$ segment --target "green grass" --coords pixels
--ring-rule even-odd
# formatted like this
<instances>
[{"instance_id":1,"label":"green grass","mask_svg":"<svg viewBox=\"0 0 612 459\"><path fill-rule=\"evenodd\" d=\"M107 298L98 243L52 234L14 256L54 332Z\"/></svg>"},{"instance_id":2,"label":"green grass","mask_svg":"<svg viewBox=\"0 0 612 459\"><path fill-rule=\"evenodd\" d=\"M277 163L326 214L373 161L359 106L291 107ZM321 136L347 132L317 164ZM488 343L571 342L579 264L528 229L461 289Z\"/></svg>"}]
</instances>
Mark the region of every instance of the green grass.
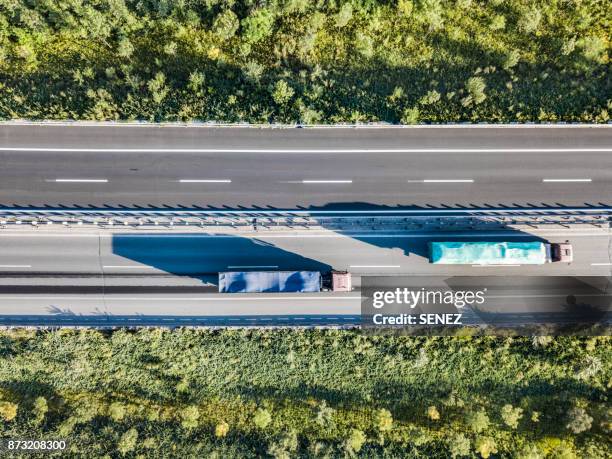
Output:
<instances>
[{"instance_id":1,"label":"green grass","mask_svg":"<svg viewBox=\"0 0 612 459\"><path fill-rule=\"evenodd\" d=\"M0 3L0 119L103 119L182 120L326 123L380 121L392 123L486 121L490 122L561 121L607 122L610 109L610 31L609 2L602 0L565 1L493 0L395 0L275 0L266 2L251 0L139 0L47 1L6 0Z\"/></svg>"},{"instance_id":2,"label":"green grass","mask_svg":"<svg viewBox=\"0 0 612 459\"><path fill-rule=\"evenodd\" d=\"M357 331L289 330L169 330L102 333L93 331L24 332L8 331L0 334L0 399L17 405L17 416L0 424L0 437L69 438L72 451L85 457L136 455L151 457L203 457L213 453L223 457L254 457L263 455L317 457L448 457L463 439L470 455L486 454L486 445L493 445L500 456L551 457L603 457L610 455L611 412L608 397L612 363L609 337L509 338L482 337L458 338L367 336ZM520 408L517 422L503 420L504 405L507 413ZM42 414L34 405L39 396L44 398L49 410ZM484 427L477 422L472 415L485 412ZM226 436L215 435L215 430L227 432Z\"/></svg>"}]
</instances>

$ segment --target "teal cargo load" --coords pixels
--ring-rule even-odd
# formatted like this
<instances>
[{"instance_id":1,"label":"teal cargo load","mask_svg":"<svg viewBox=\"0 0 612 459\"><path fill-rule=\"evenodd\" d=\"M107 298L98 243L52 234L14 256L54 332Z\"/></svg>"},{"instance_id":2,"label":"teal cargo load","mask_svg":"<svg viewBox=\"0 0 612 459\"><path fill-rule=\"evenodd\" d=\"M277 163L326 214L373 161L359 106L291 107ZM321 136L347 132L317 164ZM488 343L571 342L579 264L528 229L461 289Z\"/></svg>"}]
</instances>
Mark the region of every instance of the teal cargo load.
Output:
<instances>
[{"instance_id":1,"label":"teal cargo load","mask_svg":"<svg viewBox=\"0 0 612 459\"><path fill-rule=\"evenodd\" d=\"M432 264L475 265L541 265L553 261L551 253L551 244L540 242L430 242L430 260Z\"/></svg>"}]
</instances>

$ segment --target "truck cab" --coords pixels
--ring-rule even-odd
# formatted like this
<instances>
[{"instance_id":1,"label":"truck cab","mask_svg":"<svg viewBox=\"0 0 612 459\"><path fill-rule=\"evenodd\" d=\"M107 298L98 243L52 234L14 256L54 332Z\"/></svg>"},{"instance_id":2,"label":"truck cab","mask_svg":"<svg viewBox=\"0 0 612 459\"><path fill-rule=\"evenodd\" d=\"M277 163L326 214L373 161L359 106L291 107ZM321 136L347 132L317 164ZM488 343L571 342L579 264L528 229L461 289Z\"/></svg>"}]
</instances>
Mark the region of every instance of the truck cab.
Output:
<instances>
[{"instance_id":1,"label":"truck cab","mask_svg":"<svg viewBox=\"0 0 612 459\"><path fill-rule=\"evenodd\" d=\"M563 243L555 243L551 244L552 260L554 262L562 262L571 263L573 260L573 249L571 244L567 241Z\"/></svg>"},{"instance_id":2,"label":"truck cab","mask_svg":"<svg viewBox=\"0 0 612 459\"><path fill-rule=\"evenodd\" d=\"M337 292L348 292L352 291L352 283L351 274L347 271L331 271L332 283L332 291Z\"/></svg>"}]
</instances>

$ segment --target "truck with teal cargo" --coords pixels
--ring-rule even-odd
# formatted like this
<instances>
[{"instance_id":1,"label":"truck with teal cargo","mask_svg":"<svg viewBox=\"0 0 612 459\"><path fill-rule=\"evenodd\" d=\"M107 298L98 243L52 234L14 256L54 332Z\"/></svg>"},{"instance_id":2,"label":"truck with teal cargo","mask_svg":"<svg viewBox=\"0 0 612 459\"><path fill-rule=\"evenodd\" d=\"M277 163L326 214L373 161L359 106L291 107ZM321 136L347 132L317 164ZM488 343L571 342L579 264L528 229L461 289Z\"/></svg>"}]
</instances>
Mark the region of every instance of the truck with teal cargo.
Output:
<instances>
[{"instance_id":1,"label":"truck with teal cargo","mask_svg":"<svg viewBox=\"0 0 612 459\"><path fill-rule=\"evenodd\" d=\"M552 262L562 262L571 263L573 259L573 252L572 245L567 241L563 243L553 243L535 241L531 242L429 242L429 259L432 264L461 265L541 265Z\"/></svg>"},{"instance_id":2,"label":"truck with teal cargo","mask_svg":"<svg viewBox=\"0 0 612 459\"><path fill-rule=\"evenodd\" d=\"M219 272L218 285L220 293L261 293L266 292L289 293L309 293L325 291L348 292L352 290L351 273L344 271L333 271L323 274L317 271L243 271L239 272Z\"/></svg>"}]
</instances>

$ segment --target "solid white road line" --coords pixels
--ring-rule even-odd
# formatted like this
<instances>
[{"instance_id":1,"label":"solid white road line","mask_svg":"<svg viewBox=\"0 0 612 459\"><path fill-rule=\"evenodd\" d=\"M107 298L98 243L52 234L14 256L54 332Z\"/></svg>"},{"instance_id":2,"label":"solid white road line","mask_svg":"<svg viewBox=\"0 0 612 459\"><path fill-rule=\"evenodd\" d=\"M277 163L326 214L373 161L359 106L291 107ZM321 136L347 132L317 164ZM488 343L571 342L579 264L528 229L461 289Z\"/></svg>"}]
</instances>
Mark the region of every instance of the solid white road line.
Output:
<instances>
[{"instance_id":1,"label":"solid white road line","mask_svg":"<svg viewBox=\"0 0 612 459\"><path fill-rule=\"evenodd\" d=\"M426 179L421 181L424 183L474 183L474 179Z\"/></svg>"},{"instance_id":2,"label":"solid white road line","mask_svg":"<svg viewBox=\"0 0 612 459\"><path fill-rule=\"evenodd\" d=\"M273 296L261 297L245 297L240 294L231 294L230 297L213 297L191 298L170 297L166 298L162 297L145 297L141 298L129 297L114 297L108 294L104 297L76 296L73 297L69 296L9 296L0 295L0 300L82 300L99 301L103 300L112 301L202 301L276 301L287 300L320 301L324 300L328 301L333 300L339 300L343 301L354 300L361 300L361 296L348 296L336 297L332 296L312 297L301 297L297 296L291 297L277 297Z\"/></svg>"},{"instance_id":3,"label":"solid white road line","mask_svg":"<svg viewBox=\"0 0 612 459\"><path fill-rule=\"evenodd\" d=\"M352 183L352 180L302 180L303 185L304 184L348 184Z\"/></svg>"},{"instance_id":4,"label":"solid white road line","mask_svg":"<svg viewBox=\"0 0 612 459\"><path fill-rule=\"evenodd\" d=\"M590 153L607 153L612 152L612 148L487 148L483 149L475 148L419 148L407 149L379 148L365 149L361 148L345 149L261 149L243 148L221 149L179 148L74 148L24 147L0 147L0 151L50 152L112 153L259 153L282 154L319 154L342 153L468 153L575 153L579 152Z\"/></svg>"},{"instance_id":5,"label":"solid white road line","mask_svg":"<svg viewBox=\"0 0 612 459\"><path fill-rule=\"evenodd\" d=\"M228 269L247 269L266 268L278 268L278 266L276 265L262 265L258 266L256 265L252 265L250 266L227 266Z\"/></svg>"},{"instance_id":6,"label":"solid white road line","mask_svg":"<svg viewBox=\"0 0 612 459\"><path fill-rule=\"evenodd\" d=\"M182 183L230 183L233 181L229 179L180 179L179 182Z\"/></svg>"},{"instance_id":7,"label":"solid white road line","mask_svg":"<svg viewBox=\"0 0 612 459\"><path fill-rule=\"evenodd\" d=\"M54 181L58 183L108 183L108 179L55 179Z\"/></svg>"},{"instance_id":8,"label":"solid white road line","mask_svg":"<svg viewBox=\"0 0 612 459\"><path fill-rule=\"evenodd\" d=\"M583 179L543 179L542 182L547 183L557 183L562 182L560 183L569 182L592 182L592 178L587 178Z\"/></svg>"},{"instance_id":9,"label":"solid white road line","mask_svg":"<svg viewBox=\"0 0 612 459\"><path fill-rule=\"evenodd\" d=\"M433 209L429 208L421 209L375 210L269 210L268 209L236 210L170 209L118 209L114 210L98 209L38 209L22 208L0 209L0 214L15 214L19 212L30 214L68 215L77 214L116 215L140 214L159 215L178 214L182 212L192 215L202 214L207 215L249 215L255 213L262 216L271 215L281 215L285 216L300 215L314 216L316 215L349 216L368 215L408 215L419 214L428 215L455 214L480 216L505 214L512 215L519 213L529 212L536 215L548 212L561 212L565 213L582 212L587 214L612 212L612 207L590 208L586 207L554 208L531 208L518 207L514 208L491 208L487 209L481 208Z\"/></svg>"},{"instance_id":10,"label":"solid white road line","mask_svg":"<svg viewBox=\"0 0 612 459\"><path fill-rule=\"evenodd\" d=\"M288 234L264 234L251 231L246 232L218 234L200 233L195 232L191 234L152 234L142 235L135 232L131 233L124 232L112 233L66 233L54 232L34 233L7 232L4 230L0 232L0 239L17 237L34 238L45 238L49 237L64 238L106 238L121 237L172 238L235 238L239 235L253 236L259 239L292 238L343 238L348 239L361 237L370 239L387 238L396 238L400 239L411 238L439 238L439 233L413 233L407 232L382 234L376 231L370 232L353 232L341 234L328 230L323 234L315 234L300 232ZM569 230L534 229L530 231L540 236L555 237L610 237L607 229L580 232ZM463 237L468 238L491 237L506 237L510 238L525 237L525 233L510 232L492 232L479 230L476 234L472 233L452 232L444 232L444 237Z\"/></svg>"},{"instance_id":11,"label":"solid white road line","mask_svg":"<svg viewBox=\"0 0 612 459\"><path fill-rule=\"evenodd\" d=\"M0 265L0 268L30 268L33 266L29 265Z\"/></svg>"},{"instance_id":12,"label":"solid white road line","mask_svg":"<svg viewBox=\"0 0 612 459\"><path fill-rule=\"evenodd\" d=\"M604 263L591 263L591 266L612 266L612 263L608 262Z\"/></svg>"}]
</instances>

